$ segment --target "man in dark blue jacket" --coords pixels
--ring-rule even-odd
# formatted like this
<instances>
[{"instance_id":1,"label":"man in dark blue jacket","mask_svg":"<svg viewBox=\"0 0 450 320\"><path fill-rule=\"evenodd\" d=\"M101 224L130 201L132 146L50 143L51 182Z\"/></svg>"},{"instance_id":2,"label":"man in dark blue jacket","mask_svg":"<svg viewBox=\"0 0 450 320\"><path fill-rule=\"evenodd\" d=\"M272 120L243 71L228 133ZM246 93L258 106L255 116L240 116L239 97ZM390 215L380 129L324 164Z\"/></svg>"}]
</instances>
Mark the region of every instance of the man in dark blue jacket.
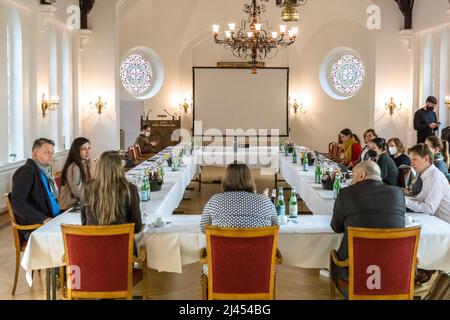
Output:
<instances>
[{"instance_id":1,"label":"man in dark blue jacket","mask_svg":"<svg viewBox=\"0 0 450 320\"><path fill-rule=\"evenodd\" d=\"M16 171L13 177L12 184L12 192L11 197L12 207L18 224L22 225L45 224L61 213L57 200L59 192L52 173L52 169L54 154L54 142L47 139L38 139L33 143L32 159L28 159L25 164ZM22 233L22 240L27 240L30 233Z\"/></svg>"}]
</instances>

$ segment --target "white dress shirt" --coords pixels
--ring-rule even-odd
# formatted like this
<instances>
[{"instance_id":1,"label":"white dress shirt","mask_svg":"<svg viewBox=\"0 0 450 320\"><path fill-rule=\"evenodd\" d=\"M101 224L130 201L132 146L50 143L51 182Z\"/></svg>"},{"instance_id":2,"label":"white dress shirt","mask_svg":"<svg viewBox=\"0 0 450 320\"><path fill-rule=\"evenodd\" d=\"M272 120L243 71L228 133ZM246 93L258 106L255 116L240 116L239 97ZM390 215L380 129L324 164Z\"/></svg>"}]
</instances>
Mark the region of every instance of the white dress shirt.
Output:
<instances>
[{"instance_id":1,"label":"white dress shirt","mask_svg":"<svg viewBox=\"0 0 450 320\"><path fill-rule=\"evenodd\" d=\"M421 176L423 183L422 191L414 198L406 197L406 206L414 212L423 213L436 216L441 219L449 223L450 223L450 187L446 178L442 172L433 165L423 172Z\"/></svg>"}]
</instances>

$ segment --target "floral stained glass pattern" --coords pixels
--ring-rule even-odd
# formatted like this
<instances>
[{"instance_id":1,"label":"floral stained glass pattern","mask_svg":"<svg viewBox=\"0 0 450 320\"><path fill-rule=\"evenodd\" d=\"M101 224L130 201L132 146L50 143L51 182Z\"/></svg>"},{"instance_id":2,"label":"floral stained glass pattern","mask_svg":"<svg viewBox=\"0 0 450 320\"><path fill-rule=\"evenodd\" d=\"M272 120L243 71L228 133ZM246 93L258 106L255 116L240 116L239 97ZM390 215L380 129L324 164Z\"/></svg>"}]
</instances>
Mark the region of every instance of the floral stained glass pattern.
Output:
<instances>
[{"instance_id":1,"label":"floral stained glass pattern","mask_svg":"<svg viewBox=\"0 0 450 320\"><path fill-rule=\"evenodd\" d=\"M362 86L364 82L365 76L365 71L364 67L362 63L359 59L352 55L344 55L339 58L333 65L331 69L331 83L334 89L339 95L346 96L351 96L358 92Z\"/></svg>"},{"instance_id":2,"label":"floral stained glass pattern","mask_svg":"<svg viewBox=\"0 0 450 320\"><path fill-rule=\"evenodd\" d=\"M153 73L152 68L149 62L142 56L138 54L132 54L123 60L120 70L120 74L123 87L127 90L129 94L135 97L141 96L148 90L152 83Z\"/></svg>"}]
</instances>

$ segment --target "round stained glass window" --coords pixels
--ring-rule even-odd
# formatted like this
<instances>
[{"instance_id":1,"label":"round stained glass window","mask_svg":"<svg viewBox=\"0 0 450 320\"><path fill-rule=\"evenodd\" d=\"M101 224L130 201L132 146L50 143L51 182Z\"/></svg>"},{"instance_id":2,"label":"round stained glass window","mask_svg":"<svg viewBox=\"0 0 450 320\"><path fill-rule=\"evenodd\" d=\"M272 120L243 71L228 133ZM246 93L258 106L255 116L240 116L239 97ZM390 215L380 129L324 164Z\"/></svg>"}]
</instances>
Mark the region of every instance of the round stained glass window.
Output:
<instances>
[{"instance_id":1,"label":"round stained glass window","mask_svg":"<svg viewBox=\"0 0 450 320\"><path fill-rule=\"evenodd\" d=\"M332 65L331 70L331 84L336 93L340 95L345 97L349 97L355 95L361 88L364 82L365 76L365 71L364 67L362 63L358 58L353 55L345 55L340 57L339 57L337 61Z\"/></svg>"},{"instance_id":2,"label":"round stained glass window","mask_svg":"<svg viewBox=\"0 0 450 320\"><path fill-rule=\"evenodd\" d=\"M150 87L152 83L153 77L153 71L150 62L141 55L137 54L132 54L125 58L121 64L120 73L122 84L129 94L135 97L139 97L145 94Z\"/></svg>"}]
</instances>

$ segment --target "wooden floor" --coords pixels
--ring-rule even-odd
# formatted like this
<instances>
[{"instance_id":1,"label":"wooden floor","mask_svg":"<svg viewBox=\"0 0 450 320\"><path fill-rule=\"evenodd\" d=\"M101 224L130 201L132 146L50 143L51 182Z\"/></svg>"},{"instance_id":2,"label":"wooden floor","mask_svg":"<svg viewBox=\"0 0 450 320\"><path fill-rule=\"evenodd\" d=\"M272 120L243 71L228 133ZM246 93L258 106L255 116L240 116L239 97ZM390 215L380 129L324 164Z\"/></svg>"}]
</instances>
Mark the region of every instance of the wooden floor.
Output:
<instances>
[{"instance_id":1,"label":"wooden floor","mask_svg":"<svg viewBox=\"0 0 450 320\"><path fill-rule=\"evenodd\" d=\"M16 295L11 297L12 284L14 272L14 256L13 239L10 226L2 229L1 227L7 220L7 216L0 216L0 273L0 300L40 300L45 299L45 272L35 273L33 287L29 288L25 280L25 275L23 269L20 270L19 280ZM303 269L285 266L280 266L277 275L277 286L276 291L277 299L286 300L324 300L329 299L329 279L319 275L319 270L311 269ZM149 271L148 287L150 300L201 300L200 267L197 263L184 267L182 274L160 273L153 270ZM192 183L190 187L195 188L191 193L191 200L184 200L176 211L176 214L201 214L204 205L213 194L221 192L221 185L215 182L220 181L225 169L215 168L207 168L203 173L203 183L201 193L198 192L198 183ZM255 180L260 193L267 187L272 189L274 185L273 176L260 176L258 171L254 171ZM416 288L416 295L424 296L428 291L431 283ZM138 285L135 289L135 295L141 295L141 289ZM300 211L308 214L306 206L300 206ZM342 299L337 292L337 299Z\"/></svg>"}]
</instances>

